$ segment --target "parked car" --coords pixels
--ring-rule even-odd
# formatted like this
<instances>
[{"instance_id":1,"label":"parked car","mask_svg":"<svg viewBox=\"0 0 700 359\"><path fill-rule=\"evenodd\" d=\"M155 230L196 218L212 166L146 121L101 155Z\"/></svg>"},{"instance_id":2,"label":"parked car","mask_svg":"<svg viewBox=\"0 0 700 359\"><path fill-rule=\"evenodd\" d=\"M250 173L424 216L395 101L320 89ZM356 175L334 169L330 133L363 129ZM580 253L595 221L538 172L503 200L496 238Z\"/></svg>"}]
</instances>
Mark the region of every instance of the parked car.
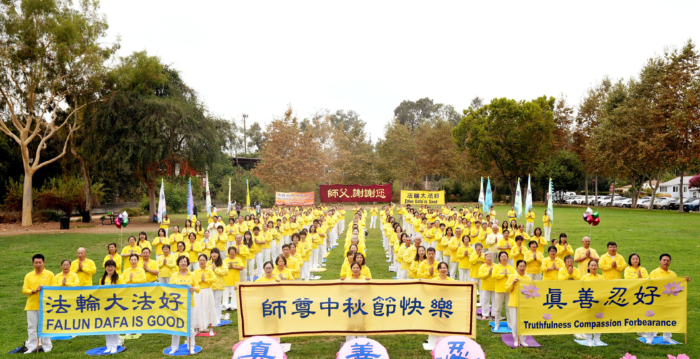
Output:
<instances>
[{"instance_id":1,"label":"parked car","mask_svg":"<svg viewBox=\"0 0 700 359\"><path fill-rule=\"evenodd\" d=\"M687 212L696 211L700 212L700 199L696 199L691 202L685 203L684 202L683 208L684 212Z\"/></svg>"},{"instance_id":2,"label":"parked car","mask_svg":"<svg viewBox=\"0 0 700 359\"><path fill-rule=\"evenodd\" d=\"M619 207L630 208L632 204L632 199L630 198L620 197L616 197L613 203L612 204L613 207Z\"/></svg>"},{"instance_id":3,"label":"parked car","mask_svg":"<svg viewBox=\"0 0 700 359\"><path fill-rule=\"evenodd\" d=\"M669 207L670 210L678 210L680 205L680 201L678 200L677 199L675 203L671 203ZM684 197L683 199L683 203L692 202L694 199L690 197Z\"/></svg>"},{"instance_id":4,"label":"parked car","mask_svg":"<svg viewBox=\"0 0 700 359\"><path fill-rule=\"evenodd\" d=\"M598 197L598 206L610 206L610 204L612 197L610 196L604 196L602 197Z\"/></svg>"},{"instance_id":5,"label":"parked car","mask_svg":"<svg viewBox=\"0 0 700 359\"><path fill-rule=\"evenodd\" d=\"M651 199L639 199L637 203L637 208L644 208L648 209L651 202Z\"/></svg>"},{"instance_id":6,"label":"parked car","mask_svg":"<svg viewBox=\"0 0 700 359\"><path fill-rule=\"evenodd\" d=\"M581 204L584 198L583 196L571 196L567 199L565 199L565 203L570 204Z\"/></svg>"},{"instance_id":7,"label":"parked car","mask_svg":"<svg viewBox=\"0 0 700 359\"><path fill-rule=\"evenodd\" d=\"M670 209L671 204L675 202L677 202L678 201L672 198L662 198L655 201L654 206L655 209L660 209L665 210Z\"/></svg>"}]
</instances>

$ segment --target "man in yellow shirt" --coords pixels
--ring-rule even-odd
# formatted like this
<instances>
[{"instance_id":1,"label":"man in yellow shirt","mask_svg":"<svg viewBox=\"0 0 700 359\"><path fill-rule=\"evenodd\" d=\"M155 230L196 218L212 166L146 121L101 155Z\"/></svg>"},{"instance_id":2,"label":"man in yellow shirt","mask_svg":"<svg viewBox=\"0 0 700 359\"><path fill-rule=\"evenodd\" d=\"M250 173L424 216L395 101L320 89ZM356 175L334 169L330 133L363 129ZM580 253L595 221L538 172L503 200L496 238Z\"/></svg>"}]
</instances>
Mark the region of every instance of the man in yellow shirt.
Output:
<instances>
[{"instance_id":1,"label":"man in yellow shirt","mask_svg":"<svg viewBox=\"0 0 700 359\"><path fill-rule=\"evenodd\" d=\"M534 225L535 215L531 208L529 208L527 213L526 216L526 233L531 237L534 233Z\"/></svg>"},{"instance_id":2,"label":"man in yellow shirt","mask_svg":"<svg viewBox=\"0 0 700 359\"><path fill-rule=\"evenodd\" d=\"M660 265L657 269L653 270L649 275L649 279L662 278L675 278L677 277L676 273L670 270L669 268L671 261L671 256L666 253L660 255L659 261ZM653 340L657 333L653 332L645 333L646 344L652 344ZM663 340L667 343L671 343L672 333L663 333ZM690 282L690 278L686 275L685 280L686 282Z\"/></svg>"},{"instance_id":3,"label":"man in yellow shirt","mask_svg":"<svg viewBox=\"0 0 700 359\"><path fill-rule=\"evenodd\" d=\"M601 268L603 277L608 280L615 279L622 279L622 274L627 266L625 260L622 256L617 253L617 246L616 242L608 242L607 246L608 252L600 257L599 266Z\"/></svg>"},{"instance_id":4,"label":"man in yellow shirt","mask_svg":"<svg viewBox=\"0 0 700 359\"><path fill-rule=\"evenodd\" d=\"M27 312L28 334L28 340L25 344L28 353L37 351L38 341L37 324L38 326L40 293L42 286L50 286L53 280L54 274L44 268L45 260L43 254L35 254L32 259L34 270L25 276L22 289L22 293L28 296L24 310ZM50 352L52 348L51 338L45 337L41 339L44 352Z\"/></svg>"},{"instance_id":5,"label":"man in yellow shirt","mask_svg":"<svg viewBox=\"0 0 700 359\"><path fill-rule=\"evenodd\" d=\"M96 267L94 261L86 258L86 252L85 248L80 247L77 251L77 255L78 259L74 260L71 264L71 272L75 273L79 276L80 286L91 286L93 283L92 278L96 271Z\"/></svg>"},{"instance_id":6,"label":"man in yellow shirt","mask_svg":"<svg viewBox=\"0 0 700 359\"><path fill-rule=\"evenodd\" d=\"M375 228L376 228L376 223L378 211L378 210L375 203L373 205L370 211L371 216L370 229Z\"/></svg>"},{"instance_id":7,"label":"man in yellow shirt","mask_svg":"<svg viewBox=\"0 0 700 359\"><path fill-rule=\"evenodd\" d=\"M583 245L584 246L576 249L574 257L574 261L578 263L578 268L580 273L588 273L588 263L591 259L595 259L597 261L600 259L595 249L591 248L590 245L591 241L589 237L585 236L582 240Z\"/></svg>"}]
</instances>

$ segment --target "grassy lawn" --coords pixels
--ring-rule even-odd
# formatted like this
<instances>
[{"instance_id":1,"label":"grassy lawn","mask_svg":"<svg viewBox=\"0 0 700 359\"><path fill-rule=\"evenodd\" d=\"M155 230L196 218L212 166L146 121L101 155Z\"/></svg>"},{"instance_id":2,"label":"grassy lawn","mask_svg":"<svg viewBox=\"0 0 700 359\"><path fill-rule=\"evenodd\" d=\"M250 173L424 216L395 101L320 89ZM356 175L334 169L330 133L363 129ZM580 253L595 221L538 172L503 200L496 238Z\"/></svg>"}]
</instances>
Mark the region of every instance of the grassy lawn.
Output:
<instances>
[{"instance_id":1,"label":"grassy lawn","mask_svg":"<svg viewBox=\"0 0 700 359\"><path fill-rule=\"evenodd\" d=\"M648 346L636 340L636 334L603 334L602 340L610 346L598 348L583 347L575 343L571 335L536 337L542 347L512 350L501 342L500 336L491 333L487 322L478 321L477 340L482 346L488 358L619 358L628 352L640 358L666 358L666 354L684 353L693 358L700 356L700 293L696 283L700 280L691 269L698 268L696 260L700 251L698 227L700 216L696 214L680 214L669 211L654 211L600 208L601 225L592 229L592 246L601 254L605 253L605 243L611 240L618 242L618 251L626 258L632 252L636 252L642 257L642 264L650 271L657 267L659 254L666 251L673 256L671 268L680 276L691 275L693 279L688 295L688 345L666 346ZM0 242L7 252L6 262L0 269L0 313L0 332L4 333L0 342L0 352L5 353L21 345L26 338L26 316L23 310L26 298L21 292L23 277L32 270L31 255L42 252L47 258L47 268L55 273L59 272L61 259L75 259L77 247L86 247L89 258L100 262L106 254L106 245L111 242L119 243L119 236L115 228L115 234L80 234L68 232L46 235L1 236ZM334 358L344 337L299 337L282 339L292 345L292 350L287 354L289 358ZM411 335L394 335L371 337L383 344L392 358L431 358L430 353L423 350L422 345L427 336ZM589 226L580 218L584 208L556 208L552 237L566 231L573 248L579 247L581 237L589 234ZM198 357L217 358L231 357L231 346L239 340L235 317L233 325L220 328L215 338L197 338L197 343L204 349ZM170 336L149 334L126 342L127 351L119 356L125 358L160 358L164 348L170 345ZM39 355L64 358L82 357L85 351L105 344L104 336L75 337L68 341L55 341L53 352ZM375 279L388 279L394 276L389 270L382 249L379 229L372 229L367 244L368 255L367 261ZM328 258L327 271L321 274L323 279L334 279L338 277L342 260L341 248L336 248ZM544 207L536 207L536 226L541 225L541 217ZM501 220L509 208L504 206L495 206ZM184 223L184 215L171 217L172 225ZM157 228L155 224L147 235L154 239ZM684 342L683 334L674 334L674 340ZM94 278L95 283L102 274L101 268Z\"/></svg>"}]
</instances>

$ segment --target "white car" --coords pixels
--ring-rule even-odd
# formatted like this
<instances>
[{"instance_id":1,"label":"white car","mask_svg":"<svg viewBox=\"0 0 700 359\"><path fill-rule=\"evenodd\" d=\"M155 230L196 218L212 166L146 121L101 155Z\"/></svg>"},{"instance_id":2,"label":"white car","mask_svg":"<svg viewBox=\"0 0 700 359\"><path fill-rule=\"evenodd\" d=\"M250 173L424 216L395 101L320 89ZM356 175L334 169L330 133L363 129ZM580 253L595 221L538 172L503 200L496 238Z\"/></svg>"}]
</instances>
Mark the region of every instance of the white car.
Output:
<instances>
[{"instance_id":1,"label":"white car","mask_svg":"<svg viewBox=\"0 0 700 359\"><path fill-rule=\"evenodd\" d=\"M599 195L598 200L598 206L609 206L612 198L611 196L606 196L600 197Z\"/></svg>"},{"instance_id":2,"label":"white car","mask_svg":"<svg viewBox=\"0 0 700 359\"><path fill-rule=\"evenodd\" d=\"M623 207L627 208L631 207L632 203L632 199L630 198L620 197L616 197L612 205L614 207Z\"/></svg>"},{"instance_id":3,"label":"white car","mask_svg":"<svg viewBox=\"0 0 700 359\"><path fill-rule=\"evenodd\" d=\"M637 208L644 208L648 209L651 202L651 200L649 199L640 199L637 203Z\"/></svg>"}]
</instances>

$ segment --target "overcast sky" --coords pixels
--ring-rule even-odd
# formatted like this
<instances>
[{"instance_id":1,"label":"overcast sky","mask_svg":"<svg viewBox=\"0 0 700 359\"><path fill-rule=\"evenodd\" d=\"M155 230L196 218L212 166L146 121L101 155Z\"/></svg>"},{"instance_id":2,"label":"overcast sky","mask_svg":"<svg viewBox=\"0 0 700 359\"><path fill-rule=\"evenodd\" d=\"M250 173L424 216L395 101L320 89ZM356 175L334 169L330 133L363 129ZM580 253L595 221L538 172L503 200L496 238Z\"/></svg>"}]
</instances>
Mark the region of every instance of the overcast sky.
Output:
<instances>
[{"instance_id":1,"label":"overcast sky","mask_svg":"<svg viewBox=\"0 0 700 359\"><path fill-rule=\"evenodd\" d=\"M588 87L606 75L616 78L634 76L649 58L662 53L665 47L681 47L691 37L697 45L700 40L700 1L480 1L248 1L102 0L102 9L110 24L109 37L121 36L120 57L143 49L179 70L187 83L197 91L212 113L241 122L243 113L249 114L248 122L259 121L264 126L274 117L281 116L289 103L299 118L309 117L318 110L352 109L360 114L375 142L393 116L393 110L402 101L430 97L436 102L453 105L460 113L476 95L488 101L494 98L532 99L542 95L558 96L562 93L576 106Z\"/></svg>"}]
</instances>

